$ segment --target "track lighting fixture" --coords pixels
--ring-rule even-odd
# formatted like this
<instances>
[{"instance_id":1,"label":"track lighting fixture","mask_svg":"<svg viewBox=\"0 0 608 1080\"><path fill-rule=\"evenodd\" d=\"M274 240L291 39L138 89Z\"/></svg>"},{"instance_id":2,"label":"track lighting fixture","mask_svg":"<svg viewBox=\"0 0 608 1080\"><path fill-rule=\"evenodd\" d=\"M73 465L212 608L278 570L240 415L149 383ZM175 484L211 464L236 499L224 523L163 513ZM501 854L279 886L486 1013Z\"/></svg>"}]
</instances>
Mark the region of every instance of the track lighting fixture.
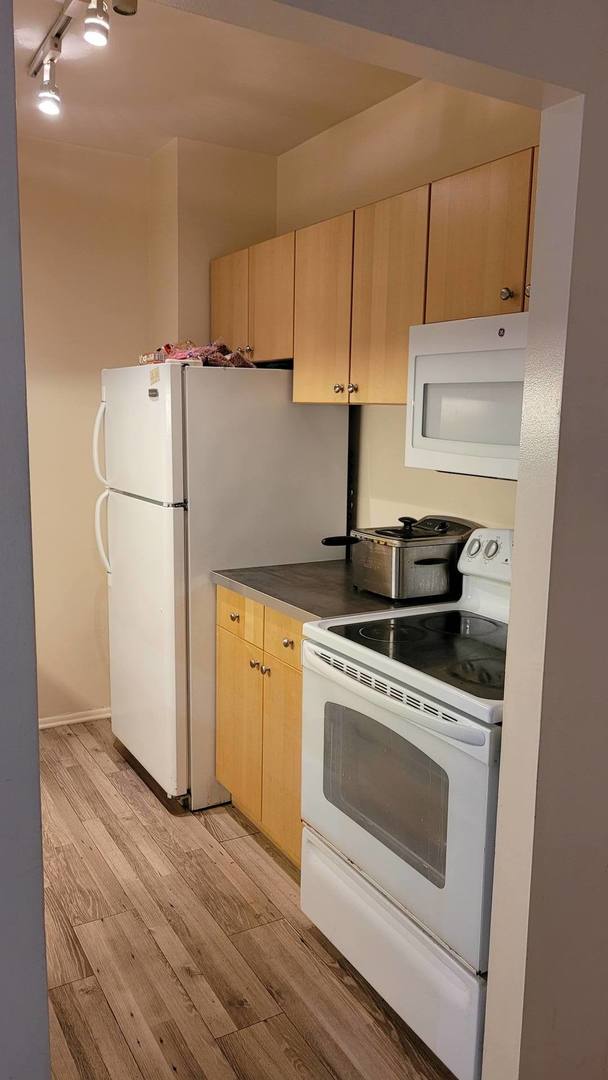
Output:
<instances>
[{"instance_id":1,"label":"track lighting fixture","mask_svg":"<svg viewBox=\"0 0 608 1080\"><path fill-rule=\"evenodd\" d=\"M47 115L56 116L60 114L61 110L61 98L56 84L55 73L55 59L47 59L43 65L42 83L38 95L38 106L39 110Z\"/></svg>"},{"instance_id":2,"label":"track lighting fixture","mask_svg":"<svg viewBox=\"0 0 608 1080\"><path fill-rule=\"evenodd\" d=\"M90 0L87 9L84 21L84 39L90 44L97 47L103 47L108 44L109 32L109 10L107 0Z\"/></svg>"},{"instance_id":3,"label":"track lighting fixture","mask_svg":"<svg viewBox=\"0 0 608 1080\"><path fill-rule=\"evenodd\" d=\"M84 39L93 46L102 47L107 45L109 37L110 14L109 7L111 2L115 13L122 15L134 15L137 11L137 0L63 0L63 4L40 44L30 59L27 69L29 77L36 78L42 71L42 84L38 94L38 107L43 113L53 116L59 115L61 108L61 100L55 79L55 64L61 53L62 40L74 20L80 21L83 8L85 9L84 26Z\"/></svg>"}]
</instances>

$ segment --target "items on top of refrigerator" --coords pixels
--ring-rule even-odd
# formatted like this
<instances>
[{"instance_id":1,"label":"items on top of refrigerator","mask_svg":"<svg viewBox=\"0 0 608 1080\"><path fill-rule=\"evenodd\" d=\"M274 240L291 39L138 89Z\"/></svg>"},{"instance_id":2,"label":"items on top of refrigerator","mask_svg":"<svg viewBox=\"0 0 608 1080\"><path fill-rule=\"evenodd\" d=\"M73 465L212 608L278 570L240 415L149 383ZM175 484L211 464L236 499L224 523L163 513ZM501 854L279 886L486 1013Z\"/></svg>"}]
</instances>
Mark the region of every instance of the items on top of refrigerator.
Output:
<instances>
[{"instance_id":1,"label":"items on top of refrigerator","mask_svg":"<svg viewBox=\"0 0 608 1080\"><path fill-rule=\"evenodd\" d=\"M204 366L242 368L255 366L242 348L230 349L221 338L202 346L197 346L192 341L188 340L174 344L169 343L162 346L152 352L140 355L139 360L140 364L171 362L194 364L200 364Z\"/></svg>"}]
</instances>

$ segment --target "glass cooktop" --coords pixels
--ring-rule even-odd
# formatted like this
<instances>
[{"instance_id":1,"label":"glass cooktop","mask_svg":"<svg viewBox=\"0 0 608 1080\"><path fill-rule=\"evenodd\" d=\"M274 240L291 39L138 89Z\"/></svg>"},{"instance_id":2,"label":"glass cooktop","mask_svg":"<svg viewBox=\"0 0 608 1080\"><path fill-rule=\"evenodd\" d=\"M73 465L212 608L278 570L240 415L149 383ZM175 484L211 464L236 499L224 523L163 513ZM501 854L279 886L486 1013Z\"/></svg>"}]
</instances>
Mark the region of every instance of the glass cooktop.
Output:
<instances>
[{"instance_id":1,"label":"glass cooktop","mask_svg":"<svg viewBox=\"0 0 608 1080\"><path fill-rule=\"evenodd\" d=\"M474 696L494 700L502 700L504 693L504 678L507 624L463 610L453 609L431 613L393 617L331 626L329 631L409 666Z\"/></svg>"}]
</instances>

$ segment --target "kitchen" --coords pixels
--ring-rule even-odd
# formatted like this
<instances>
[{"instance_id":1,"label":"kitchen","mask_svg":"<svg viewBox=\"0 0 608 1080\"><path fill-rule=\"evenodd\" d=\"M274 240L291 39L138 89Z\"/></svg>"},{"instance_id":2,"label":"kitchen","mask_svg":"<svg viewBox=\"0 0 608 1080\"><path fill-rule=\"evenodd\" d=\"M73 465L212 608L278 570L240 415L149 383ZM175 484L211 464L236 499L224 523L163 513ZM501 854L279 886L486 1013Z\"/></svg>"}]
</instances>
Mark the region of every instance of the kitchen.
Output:
<instances>
[{"instance_id":1,"label":"kitchen","mask_svg":"<svg viewBox=\"0 0 608 1080\"><path fill-rule=\"evenodd\" d=\"M283 360L293 354L294 398L301 413L311 408L322 413L357 412L334 405L337 398L363 403L362 414L352 420L351 451L356 443L358 425L359 456L351 473L351 489L356 489L356 504L348 526L397 527L398 517L432 517L438 526L459 519L496 527L502 552L508 549L508 529L512 524L515 485L512 472L489 469L486 480L478 472L466 479L460 466L452 478L436 464L412 478L419 487L408 487L412 469L403 467L404 408L406 402L403 326L470 318L514 315L526 305L525 290L531 279L525 263L530 254L531 202L537 136L533 135L528 146L481 161L477 160L470 167L428 176L425 184L403 190L393 187L385 203L383 194L374 205L357 203L322 224L303 225L294 232L276 230L279 238L263 237L234 254L218 252L211 265L211 337L249 346L255 362ZM241 646L253 646L262 652L247 658L260 666L248 668L257 679L257 702L262 694L263 716L255 712L260 706L247 701L247 711L237 715L247 697L235 678L234 653L225 666L228 691L237 693L225 709L230 721L239 720L240 727L230 746L249 752L242 733L245 718L265 734L274 724L266 715L266 687L276 686L277 670L285 676L276 710L281 721L288 715L297 721L300 674L301 615L345 615L345 611L319 611L311 604L282 602L300 613L273 607L274 592L249 586L258 595L254 598L228 567L291 561L291 554L261 560L252 541L247 542L236 565L230 556L219 558L206 568L221 576L212 579L231 594L218 593L218 623L221 633L232 635ZM231 785L235 805L247 814L239 829L262 828L296 864L299 848L299 813L295 824L291 806L286 823L284 798L278 798L265 822L263 786L298 805L298 738L292 731L288 748L280 744L286 735L282 728L276 749L275 773L265 780L249 756L239 767L246 785L254 789L250 797ZM271 315L268 326L290 325L290 317L281 321L281 303L290 284L296 336L290 347L282 343L274 355L265 354L262 329L254 323L263 310L258 291L252 307L252 274L259 280L269 273ZM324 532L342 531L347 522L345 497L341 520L308 523L318 545L292 557L300 563L326 559L329 567L336 553L319 545ZM380 296L379 309L386 319L384 349L378 345L378 327L366 327L365 318L372 320L370 298L387 278L395 287L394 295ZM57 735L49 755L62 753L73 771L85 734L77 735L74 716L72 732ZM495 274L475 262L481 246L470 241L476 227L496 245L509 231L511 264L501 248L483 252ZM192 367L183 378L192 382L210 375L230 378L291 379L282 371L251 373L200 372ZM229 283L227 310L245 312L246 326L222 325L222 299L217 297L227 278ZM273 750L260 746L260 737L251 752L267 767L273 763ZM157 364L136 372L154 392ZM100 745L101 727L94 736L87 727L92 755L109 752ZM461 1068L461 1075L477 1075L479 1031L472 1062ZM227 779L235 764L228 753L223 765L218 762L218 779ZM472 281L471 294L463 298L453 286L463 280ZM387 496L384 474L397 474L399 484ZM418 243L415 258L403 259L403 251L412 240ZM280 252L278 272L268 257L269 247ZM458 587L452 580L447 603L454 603ZM237 432L246 428L247 415L236 419ZM314 465L317 478L323 475L323 457ZM235 519L243 524L241 502L237 500ZM107 481L106 462L99 460L100 475ZM402 235L405 240L391 247L387 239ZM115 733L120 739L120 719L112 717ZM261 469L262 478L271 466L272 453ZM306 475L293 480L294 485L306 485ZM222 693L217 721L222 730ZM383 360L374 371L374 360L383 351ZM366 596L366 610L375 603ZM358 544L353 550L353 566L356 561ZM296 705L288 714L287 700ZM291 259L287 271L281 259ZM99 724L101 720L90 717L88 723ZM369 475L374 459L377 472ZM455 233L448 233L456 217ZM462 267L468 255L473 262ZM261 433L251 440L257 446ZM511 295L501 298L503 288ZM511 477L496 481L492 476ZM484 537L487 545L495 536ZM328 297L334 306L324 306ZM117 481L117 491L126 491ZM196 809L205 804L196 800Z\"/></svg>"}]
</instances>

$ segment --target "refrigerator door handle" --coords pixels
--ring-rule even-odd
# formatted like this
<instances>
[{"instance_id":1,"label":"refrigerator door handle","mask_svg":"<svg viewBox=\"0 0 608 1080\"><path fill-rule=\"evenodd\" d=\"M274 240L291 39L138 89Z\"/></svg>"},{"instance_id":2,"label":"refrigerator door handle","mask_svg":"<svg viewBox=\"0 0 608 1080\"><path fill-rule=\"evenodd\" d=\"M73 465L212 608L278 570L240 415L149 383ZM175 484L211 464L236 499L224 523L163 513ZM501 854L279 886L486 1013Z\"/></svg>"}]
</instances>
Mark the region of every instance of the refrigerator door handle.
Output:
<instances>
[{"instance_id":1,"label":"refrigerator door handle","mask_svg":"<svg viewBox=\"0 0 608 1080\"><path fill-rule=\"evenodd\" d=\"M107 573L111 573L111 567L108 556L104 547L101 529L101 511L103 504L108 498L110 494L109 489L105 489L97 498L95 506L95 536L97 548L103 567Z\"/></svg>"},{"instance_id":2,"label":"refrigerator door handle","mask_svg":"<svg viewBox=\"0 0 608 1080\"><path fill-rule=\"evenodd\" d=\"M106 403L103 399L99 405L95 419L93 431L92 444L92 454L93 466L96 476L100 482L106 487L109 485L101 470L99 455L99 442L102 424L106 408Z\"/></svg>"}]
</instances>

